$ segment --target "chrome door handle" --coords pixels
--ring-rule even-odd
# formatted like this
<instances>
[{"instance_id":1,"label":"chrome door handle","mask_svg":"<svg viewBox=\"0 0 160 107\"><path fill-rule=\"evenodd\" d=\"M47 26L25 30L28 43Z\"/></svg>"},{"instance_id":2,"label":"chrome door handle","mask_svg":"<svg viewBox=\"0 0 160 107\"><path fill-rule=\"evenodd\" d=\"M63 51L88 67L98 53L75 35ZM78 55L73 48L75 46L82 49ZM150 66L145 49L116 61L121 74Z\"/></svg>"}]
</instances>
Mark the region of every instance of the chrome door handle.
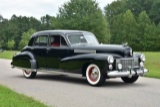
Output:
<instances>
[{"instance_id":1,"label":"chrome door handle","mask_svg":"<svg viewBox=\"0 0 160 107\"><path fill-rule=\"evenodd\" d=\"M32 47L29 49L34 50L34 48Z\"/></svg>"},{"instance_id":2,"label":"chrome door handle","mask_svg":"<svg viewBox=\"0 0 160 107\"><path fill-rule=\"evenodd\" d=\"M46 52L47 50L47 53L52 49L48 48L47 48Z\"/></svg>"},{"instance_id":3,"label":"chrome door handle","mask_svg":"<svg viewBox=\"0 0 160 107\"><path fill-rule=\"evenodd\" d=\"M50 51L52 49L48 48L47 47L47 51Z\"/></svg>"}]
</instances>

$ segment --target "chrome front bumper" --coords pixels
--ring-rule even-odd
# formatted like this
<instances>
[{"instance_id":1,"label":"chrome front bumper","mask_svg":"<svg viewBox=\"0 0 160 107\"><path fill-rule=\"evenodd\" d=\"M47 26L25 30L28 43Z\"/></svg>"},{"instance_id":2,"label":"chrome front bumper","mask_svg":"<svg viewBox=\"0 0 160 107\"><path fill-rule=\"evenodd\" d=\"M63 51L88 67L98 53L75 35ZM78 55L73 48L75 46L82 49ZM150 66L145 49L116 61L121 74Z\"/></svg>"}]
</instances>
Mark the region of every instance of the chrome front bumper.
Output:
<instances>
[{"instance_id":1,"label":"chrome front bumper","mask_svg":"<svg viewBox=\"0 0 160 107\"><path fill-rule=\"evenodd\" d=\"M107 74L108 77L131 77L136 75L141 76L142 76L148 72L148 70L144 68L145 69L141 69L126 71L109 71Z\"/></svg>"}]
</instances>

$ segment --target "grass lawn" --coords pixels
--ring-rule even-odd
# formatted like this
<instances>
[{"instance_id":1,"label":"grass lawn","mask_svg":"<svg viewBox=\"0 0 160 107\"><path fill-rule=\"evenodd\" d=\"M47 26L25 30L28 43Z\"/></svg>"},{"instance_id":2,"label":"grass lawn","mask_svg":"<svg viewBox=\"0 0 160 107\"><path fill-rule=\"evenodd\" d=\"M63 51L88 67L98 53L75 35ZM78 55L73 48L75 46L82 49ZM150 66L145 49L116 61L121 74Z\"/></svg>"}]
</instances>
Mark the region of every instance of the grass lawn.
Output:
<instances>
[{"instance_id":1,"label":"grass lawn","mask_svg":"<svg viewBox=\"0 0 160 107\"><path fill-rule=\"evenodd\" d=\"M40 102L35 100L34 99L30 97L26 97L26 96L22 94L18 94L10 89L2 85L0 85L0 107L47 107L47 106Z\"/></svg>"},{"instance_id":2,"label":"grass lawn","mask_svg":"<svg viewBox=\"0 0 160 107\"><path fill-rule=\"evenodd\" d=\"M159 78L160 80L160 52L144 52L144 53L146 56L146 60L145 64L146 68L150 71L149 72L146 76L148 77Z\"/></svg>"},{"instance_id":3,"label":"grass lawn","mask_svg":"<svg viewBox=\"0 0 160 107\"><path fill-rule=\"evenodd\" d=\"M13 55L19 51L2 51L4 52L0 52L0 58L7 59L12 59Z\"/></svg>"}]
</instances>

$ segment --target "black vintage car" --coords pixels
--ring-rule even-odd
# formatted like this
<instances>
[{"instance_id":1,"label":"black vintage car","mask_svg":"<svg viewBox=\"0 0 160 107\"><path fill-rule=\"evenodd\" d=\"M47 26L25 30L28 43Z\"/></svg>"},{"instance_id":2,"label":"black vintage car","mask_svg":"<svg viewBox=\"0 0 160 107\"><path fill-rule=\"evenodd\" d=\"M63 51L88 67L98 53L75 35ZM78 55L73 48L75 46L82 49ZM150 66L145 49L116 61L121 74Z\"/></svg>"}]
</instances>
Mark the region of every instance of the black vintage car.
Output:
<instances>
[{"instance_id":1,"label":"black vintage car","mask_svg":"<svg viewBox=\"0 0 160 107\"><path fill-rule=\"evenodd\" d=\"M99 43L93 33L85 31L73 30L48 30L42 31L36 33L32 35L28 44L19 54L14 55L11 64L13 68L16 67L22 69L25 77L28 78L34 78L38 72L43 71L61 72L76 73L80 74L86 78L89 84L94 86L101 85L105 82L105 79L113 78L117 77L121 77L125 83L133 83L137 80L139 76L142 76L149 71L144 67L145 58L144 54L133 53L132 48L126 45L111 45L99 44Z\"/></svg>"}]
</instances>

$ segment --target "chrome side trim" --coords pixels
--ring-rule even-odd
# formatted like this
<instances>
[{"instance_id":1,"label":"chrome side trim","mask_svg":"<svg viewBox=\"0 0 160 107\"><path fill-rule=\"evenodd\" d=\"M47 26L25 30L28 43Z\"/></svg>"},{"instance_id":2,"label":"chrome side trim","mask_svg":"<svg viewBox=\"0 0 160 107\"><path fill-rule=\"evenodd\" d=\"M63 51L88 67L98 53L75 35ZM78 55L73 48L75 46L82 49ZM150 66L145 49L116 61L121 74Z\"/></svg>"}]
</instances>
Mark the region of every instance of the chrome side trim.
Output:
<instances>
[{"instance_id":1,"label":"chrome side trim","mask_svg":"<svg viewBox=\"0 0 160 107\"><path fill-rule=\"evenodd\" d=\"M148 72L148 70L144 68L145 69L138 69L134 71L135 70L127 71L121 71L123 72L119 71L112 71L108 72L107 76L110 77L131 77L135 75L137 75L142 76Z\"/></svg>"},{"instance_id":2,"label":"chrome side trim","mask_svg":"<svg viewBox=\"0 0 160 107\"><path fill-rule=\"evenodd\" d=\"M74 53L96 53L96 50L90 50L80 49L76 49L75 48Z\"/></svg>"},{"instance_id":3,"label":"chrome side trim","mask_svg":"<svg viewBox=\"0 0 160 107\"><path fill-rule=\"evenodd\" d=\"M52 74L63 75L76 76L82 77L83 75L80 73L73 73L69 72L59 69L44 69L46 68L34 69L24 68L22 67L12 66L12 68L16 68L22 70L29 70L33 72L39 72Z\"/></svg>"},{"instance_id":4,"label":"chrome side trim","mask_svg":"<svg viewBox=\"0 0 160 107\"><path fill-rule=\"evenodd\" d=\"M65 72L63 70L59 69L48 69L44 68L41 68L37 69L37 72Z\"/></svg>"},{"instance_id":5,"label":"chrome side trim","mask_svg":"<svg viewBox=\"0 0 160 107\"><path fill-rule=\"evenodd\" d=\"M47 73L51 74L64 75L75 76L82 77L84 76L80 73L76 73L68 72L64 70L58 69L43 69L41 68L36 71L38 72Z\"/></svg>"}]
</instances>

